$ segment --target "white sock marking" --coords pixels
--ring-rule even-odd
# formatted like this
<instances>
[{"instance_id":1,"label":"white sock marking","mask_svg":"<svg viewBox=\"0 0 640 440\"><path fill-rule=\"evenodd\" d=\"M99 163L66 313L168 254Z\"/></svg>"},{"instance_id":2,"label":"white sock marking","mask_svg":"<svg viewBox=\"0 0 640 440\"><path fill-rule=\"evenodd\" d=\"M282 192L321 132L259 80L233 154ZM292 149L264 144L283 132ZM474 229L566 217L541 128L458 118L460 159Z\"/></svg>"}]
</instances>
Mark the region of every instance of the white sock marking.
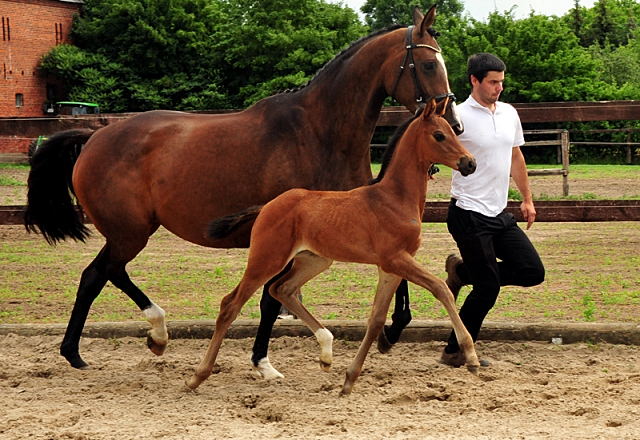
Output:
<instances>
[{"instance_id":1,"label":"white sock marking","mask_svg":"<svg viewBox=\"0 0 640 440\"><path fill-rule=\"evenodd\" d=\"M267 356L259 361L257 366L253 365L253 362L251 362L252 368L256 371L266 380L270 380L284 378L284 376L273 367L270 363Z\"/></svg>"},{"instance_id":2,"label":"white sock marking","mask_svg":"<svg viewBox=\"0 0 640 440\"><path fill-rule=\"evenodd\" d=\"M154 340L155 341L160 343L164 342L165 344L168 340L168 334L165 322L165 314L164 310L152 302L152 305L143 311L148 321L151 325L153 329L149 332Z\"/></svg>"}]
</instances>

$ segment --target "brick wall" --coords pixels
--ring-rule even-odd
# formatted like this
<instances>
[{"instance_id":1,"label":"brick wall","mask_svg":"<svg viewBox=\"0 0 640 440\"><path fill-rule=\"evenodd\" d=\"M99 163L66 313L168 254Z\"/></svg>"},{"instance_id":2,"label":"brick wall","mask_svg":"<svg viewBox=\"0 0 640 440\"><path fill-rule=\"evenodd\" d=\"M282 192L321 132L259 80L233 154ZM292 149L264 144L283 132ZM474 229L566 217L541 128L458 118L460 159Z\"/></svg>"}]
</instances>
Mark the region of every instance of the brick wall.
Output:
<instances>
[{"instance_id":1,"label":"brick wall","mask_svg":"<svg viewBox=\"0 0 640 440\"><path fill-rule=\"evenodd\" d=\"M74 14L78 12L83 4L78 0L0 0L0 18L2 26L0 33L0 117L25 117L42 116L42 105L47 99L47 79L36 71L40 57L61 42L70 43L69 34ZM16 94L22 94L23 102L21 107L16 107Z\"/></svg>"}]
</instances>

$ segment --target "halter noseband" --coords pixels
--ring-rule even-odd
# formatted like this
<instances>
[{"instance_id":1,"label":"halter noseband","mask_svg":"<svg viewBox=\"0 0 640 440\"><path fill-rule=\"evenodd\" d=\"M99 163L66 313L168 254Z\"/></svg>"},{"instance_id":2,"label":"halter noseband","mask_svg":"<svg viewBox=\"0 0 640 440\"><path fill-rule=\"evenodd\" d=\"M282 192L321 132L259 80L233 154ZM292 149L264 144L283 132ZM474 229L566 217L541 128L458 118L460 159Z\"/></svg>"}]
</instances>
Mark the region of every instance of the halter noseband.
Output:
<instances>
[{"instance_id":1,"label":"halter noseband","mask_svg":"<svg viewBox=\"0 0 640 440\"><path fill-rule=\"evenodd\" d=\"M424 102L424 93L420 84L415 64L412 50L418 48L427 48L441 54L441 49L428 44L412 44L412 31L415 27L413 25L408 27L406 35L406 43L405 47L407 51L402 64L400 67L394 87L391 96L394 100L394 96L405 66L408 59L412 78L414 83L415 97L416 102L420 103ZM446 94L435 95L436 102L439 102L449 96L449 105L457 100L453 93L444 93Z\"/></svg>"}]
</instances>

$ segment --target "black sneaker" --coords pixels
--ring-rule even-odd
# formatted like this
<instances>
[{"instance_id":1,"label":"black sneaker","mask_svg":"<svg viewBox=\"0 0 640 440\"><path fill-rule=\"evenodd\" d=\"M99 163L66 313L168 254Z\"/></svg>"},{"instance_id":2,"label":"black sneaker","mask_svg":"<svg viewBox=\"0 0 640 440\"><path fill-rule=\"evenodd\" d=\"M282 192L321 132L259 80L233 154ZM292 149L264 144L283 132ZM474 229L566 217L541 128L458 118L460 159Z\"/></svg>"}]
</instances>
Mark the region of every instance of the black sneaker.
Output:
<instances>
[{"instance_id":1,"label":"black sneaker","mask_svg":"<svg viewBox=\"0 0 640 440\"><path fill-rule=\"evenodd\" d=\"M465 284L461 281L456 272L456 268L463 262L462 258L458 255L453 253L447 257L445 265L445 269L448 275L446 282L447 285L453 294L456 301L460 290Z\"/></svg>"}]
</instances>

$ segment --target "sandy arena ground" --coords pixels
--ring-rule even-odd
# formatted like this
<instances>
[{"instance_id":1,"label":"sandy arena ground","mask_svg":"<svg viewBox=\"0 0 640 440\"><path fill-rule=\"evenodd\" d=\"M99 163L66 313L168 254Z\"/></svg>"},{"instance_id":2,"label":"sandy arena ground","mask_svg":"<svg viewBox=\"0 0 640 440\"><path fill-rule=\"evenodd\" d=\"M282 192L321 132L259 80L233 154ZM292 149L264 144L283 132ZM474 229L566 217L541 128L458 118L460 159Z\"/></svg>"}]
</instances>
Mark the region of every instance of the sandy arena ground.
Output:
<instances>
[{"instance_id":1,"label":"sandy arena ground","mask_svg":"<svg viewBox=\"0 0 640 440\"><path fill-rule=\"evenodd\" d=\"M320 350L315 339L283 337L273 341L272 362L286 377L269 383L255 376L248 363L252 340L226 340L218 359L220 370L192 393L182 385L204 354L208 340L173 340L162 358L149 353L142 339L127 338L116 340L83 338L80 352L93 368L83 371L73 370L57 352L61 337L23 337L12 334L0 338L0 398L5 402L0 409L0 439L263 439L592 439L640 439L640 347L575 344L478 342L478 353L493 363L475 378L463 368L455 369L436 363L443 343L401 343L387 355L378 354L373 347L351 396L339 397L346 367L355 354L358 343L339 341L334 343L334 367L330 373L321 372L316 360Z\"/></svg>"}]
</instances>

